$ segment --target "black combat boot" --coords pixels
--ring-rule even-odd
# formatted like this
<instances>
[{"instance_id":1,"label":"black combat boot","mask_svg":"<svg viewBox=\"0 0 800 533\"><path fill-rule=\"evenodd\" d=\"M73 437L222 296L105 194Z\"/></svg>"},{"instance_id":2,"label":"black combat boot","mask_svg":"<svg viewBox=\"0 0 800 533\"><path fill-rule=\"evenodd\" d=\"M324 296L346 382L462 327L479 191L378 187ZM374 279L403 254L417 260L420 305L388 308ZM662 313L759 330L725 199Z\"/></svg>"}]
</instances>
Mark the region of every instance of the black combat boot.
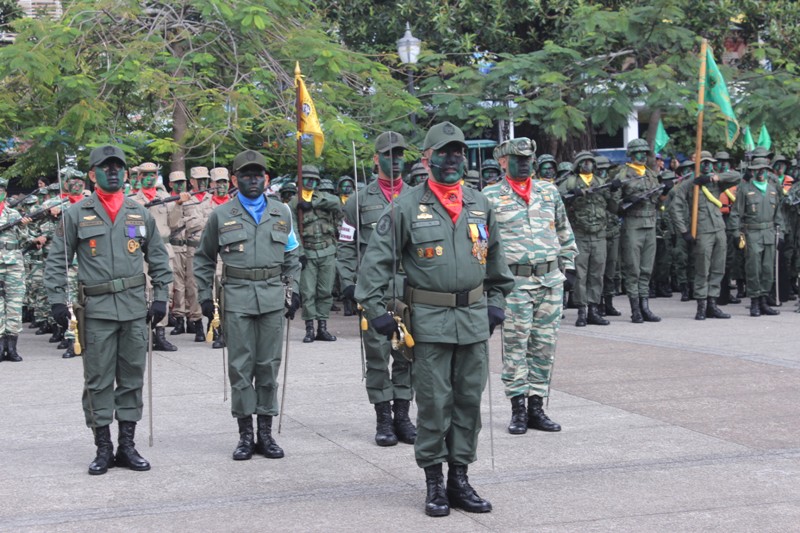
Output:
<instances>
[{"instance_id":1,"label":"black combat boot","mask_svg":"<svg viewBox=\"0 0 800 533\"><path fill-rule=\"evenodd\" d=\"M575 327L585 327L587 324L587 315L585 306L578 306L578 312L577 319L575 323Z\"/></svg>"},{"instance_id":2,"label":"black combat boot","mask_svg":"<svg viewBox=\"0 0 800 533\"><path fill-rule=\"evenodd\" d=\"M3 358L4 360L14 362L21 362L22 360L21 356L17 353L17 345L18 335L6 335L6 347L5 354Z\"/></svg>"},{"instance_id":3,"label":"black combat boot","mask_svg":"<svg viewBox=\"0 0 800 533\"><path fill-rule=\"evenodd\" d=\"M345 298L342 302L344 311L343 314L345 316L352 316L356 314L354 310L354 308L353 301L349 299Z\"/></svg>"},{"instance_id":4,"label":"black combat boot","mask_svg":"<svg viewBox=\"0 0 800 533\"><path fill-rule=\"evenodd\" d=\"M760 305L760 298L751 298L750 312L750 316L753 317L757 317L761 316Z\"/></svg>"},{"instance_id":5,"label":"black combat boot","mask_svg":"<svg viewBox=\"0 0 800 533\"><path fill-rule=\"evenodd\" d=\"M394 431L391 406L389 401L375 403L374 407L377 419L375 441L378 446L393 446L398 443L398 439Z\"/></svg>"},{"instance_id":6,"label":"black combat boot","mask_svg":"<svg viewBox=\"0 0 800 533\"><path fill-rule=\"evenodd\" d=\"M62 358L66 359L75 357L74 346L74 340L70 339L69 338L67 348L66 346L66 351L62 354Z\"/></svg>"},{"instance_id":7,"label":"black combat boot","mask_svg":"<svg viewBox=\"0 0 800 533\"><path fill-rule=\"evenodd\" d=\"M527 424L528 428L549 432L556 432L561 431L561 426L557 423L553 422L543 411L543 398L537 395L533 395L528 397L528 405L527 414L528 422Z\"/></svg>"},{"instance_id":8,"label":"black combat boot","mask_svg":"<svg viewBox=\"0 0 800 533\"><path fill-rule=\"evenodd\" d=\"M272 436L272 423L273 417L270 415L257 415L257 443L255 449L257 453L262 454L267 458L276 459L284 457L284 451L276 442Z\"/></svg>"},{"instance_id":9,"label":"black combat boot","mask_svg":"<svg viewBox=\"0 0 800 533\"><path fill-rule=\"evenodd\" d=\"M690 300L689 293L689 289L688 284L684 283L680 285L681 295L681 302L686 302Z\"/></svg>"},{"instance_id":10,"label":"black combat boot","mask_svg":"<svg viewBox=\"0 0 800 533\"><path fill-rule=\"evenodd\" d=\"M1 363L5 359L7 347L7 338L4 334L0 339L0 361Z\"/></svg>"},{"instance_id":11,"label":"black combat boot","mask_svg":"<svg viewBox=\"0 0 800 533\"><path fill-rule=\"evenodd\" d=\"M701 321L706 319L707 300L703 299L699 299L695 302L697 302L697 309L695 319Z\"/></svg>"},{"instance_id":12,"label":"black combat boot","mask_svg":"<svg viewBox=\"0 0 800 533\"><path fill-rule=\"evenodd\" d=\"M61 326L57 325L51 327L53 331L51 336L48 340L49 343L60 343L63 339L63 333L64 331Z\"/></svg>"},{"instance_id":13,"label":"black combat boot","mask_svg":"<svg viewBox=\"0 0 800 533\"><path fill-rule=\"evenodd\" d=\"M518 395L510 398L512 410L512 414L510 423L508 426L508 432L515 435L526 434L528 427L528 419L524 395Z\"/></svg>"},{"instance_id":14,"label":"black combat boot","mask_svg":"<svg viewBox=\"0 0 800 533\"><path fill-rule=\"evenodd\" d=\"M171 330L170 335L177 335L186 333L184 317L175 317L175 327Z\"/></svg>"},{"instance_id":15,"label":"black combat boot","mask_svg":"<svg viewBox=\"0 0 800 533\"><path fill-rule=\"evenodd\" d=\"M53 333L53 328L50 324L45 321L44 321L39 324L39 329L34 333L37 335L44 335L49 333Z\"/></svg>"},{"instance_id":16,"label":"black combat boot","mask_svg":"<svg viewBox=\"0 0 800 533\"><path fill-rule=\"evenodd\" d=\"M251 459L255 448L254 439L252 416L245 416L247 417L237 418L239 432L240 438L236 448L234 451L232 456L234 460L238 461Z\"/></svg>"},{"instance_id":17,"label":"black combat boot","mask_svg":"<svg viewBox=\"0 0 800 533\"><path fill-rule=\"evenodd\" d=\"M106 473L109 468L115 467L114 458L113 445L110 432L110 426L106 425L101 427L94 428L94 436L97 449L96 457L90 464L87 472L91 475L101 475Z\"/></svg>"},{"instance_id":18,"label":"black combat boot","mask_svg":"<svg viewBox=\"0 0 800 533\"><path fill-rule=\"evenodd\" d=\"M767 296L761 296L759 300L759 309L762 315L773 316L781 314L779 311L774 309L769 305ZM16 337L9 336L9 346L8 350L10 355L11 349L11 344L12 338L15 345L16 343Z\"/></svg>"},{"instance_id":19,"label":"black combat boot","mask_svg":"<svg viewBox=\"0 0 800 533\"><path fill-rule=\"evenodd\" d=\"M173 313L169 312L168 314L168 318L167 327L169 327L173 328L177 326L177 323L175 315Z\"/></svg>"},{"instance_id":20,"label":"black combat boot","mask_svg":"<svg viewBox=\"0 0 800 533\"><path fill-rule=\"evenodd\" d=\"M724 319L730 319L731 315L723 312L717 305L717 299L713 297L708 297L707 304L707 315L709 318Z\"/></svg>"},{"instance_id":21,"label":"black combat boot","mask_svg":"<svg viewBox=\"0 0 800 533\"><path fill-rule=\"evenodd\" d=\"M202 319L198 319L200 320L193 321L195 335L194 342L205 342L205 337L206 337Z\"/></svg>"},{"instance_id":22,"label":"black combat boot","mask_svg":"<svg viewBox=\"0 0 800 533\"><path fill-rule=\"evenodd\" d=\"M187 334L191 334L195 333L195 323L192 321L187 317L186 318L186 332Z\"/></svg>"},{"instance_id":23,"label":"black combat boot","mask_svg":"<svg viewBox=\"0 0 800 533\"><path fill-rule=\"evenodd\" d=\"M761 297L765 302L767 306L778 306L778 303L773 294L769 294ZM762 314L764 314L763 309L762 310Z\"/></svg>"},{"instance_id":24,"label":"black combat boot","mask_svg":"<svg viewBox=\"0 0 800 533\"><path fill-rule=\"evenodd\" d=\"M591 325L597 325L606 326L610 324L610 322L602 317L599 311L598 304L588 303L588 310L587 323Z\"/></svg>"},{"instance_id":25,"label":"black combat boot","mask_svg":"<svg viewBox=\"0 0 800 533\"><path fill-rule=\"evenodd\" d=\"M151 467L149 462L140 456L138 452L135 448L134 438L135 434L136 422L128 421L119 421L118 449L115 458L115 462L116 466L125 467L135 471L149 471Z\"/></svg>"},{"instance_id":26,"label":"black combat boot","mask_svg":"<svg viewBox=\"0 0 800 533\"><path fill-rule=\"evenodd\" d=\"M34 320L29 324L28 329L37 329L46 321L38 321Z\"/></svg>"},{"instance_id":27,"label":"black combat boot","mask_svg":"<svg viewBox=\"0 0 800 533\"><path fill-rule=\"evenodd\" d=\"M640 299L637 297L629 297L630 304L631 310L631 319L632 323L643 323L644 321L641 310L640 303Z\"/></svg>"},{"instance_id":28,"label":"black combat boot","mask_svg":"<svg viewBox=\"0 0 800 533\"><path fill-rule=\"evenodd\" d=\"M170 352L177 351L177 347L168 341L165 337L165 328L160 326L156 326L154 330L153 343L153 350L158 351L166 351Z\"/></svg>"},{"instance_id":29,"label":"black combat boot","mask_svg":"<svg viewBox=\"0 0 800 533\"><path fill-rule=\"evenodd\" d=\"M604 311L606 316L621 316L621 312L613 306L613 295L606 295L604 298Z\"/></svg>"},{"instance_id":30,"label":"black combat boot","mask_svg":"<svg viewBox=\"0 0 800 533\"><path fill-rule=\"evenodd\" d=\"M656 284L656 297L664 297L668 298L672 297L672 293L670 285L668 282L662 282Z\"/></svg>"},{"instance_id":31,"label":"black combat boot","mask_svg":"<svg viewBox=\"0 0 800 533\"><path fill-rule=\"evenodd\" d=\"M70 340L66 338L66 334L64 334L63 336L62 334L62 339L57 346L57 349L65 349L69 347Z\"/></svg>"},{"instance_id":32,"label":"black combat boot","mask_svg":"<svg viewBox=\"0 0 800 533\"><path fill-rule=\"evenodd\" d=\"M649 298L640 298L641 312L644 321L649 322L660 322L661 318L653 313L649 308Z\"/></svg>"},{"instance_id":33,"label":"black combat boot","mask_svg":"<svg viewBox=\"0 0 800 533\"><path fill-rule=\"evenodd\" d=\"M416 439L417 433L416 429L409 417L410 400L395 399L392 403L393 419L393 426L394 432L399 441L408 444L414 444Z\"/></svg>"},{"instance_id":34,"label":"black combat boot","mask_svg":"<svg viewBox=\"0 0 800 533\"><path fill-rule=\"evenodd\" d=\"M454 508L459 508L465 511L475 513L482 513L489 512L493 509L491 503L481 498L469 484L467 473L468 467L464 465L449 463L448 477L446 491L449 504Z\"/></svg>"},{"instance_id":35,"label":"black combat boot","mask_svg":"<svg viewBox=\"0 0 800 533\"><path fill-rule=\"evenodd\" d=\"M306 330L306 334L302 341L305 343L310 343L315 341L314 320L306 320L305 323Z\"/></svg>"},{"instance_id":36,"label":"black combat boot","mask_svg":"<svg viewBox=\"0 0 800 533\"><path fill-rule=\"evenodd\" d=\"M445 489L442 466L440 463L435 465L429 466L424 468L426 479L426 484L427 492L425 504L425 512L427 516L438 517L449 515L450 511L448 499Z\"/></svg>"},{"instance_id":37,"label":"black combat boot","mask_svg":"<svg viewBox=\"0 0 800 533\"><path fill-rule=\"evenodd\" d=\"M218 329L215 329L216 336L213 342L212 347L212 348L216 349L220 349L226 346L224 338L224 334L220 333Z\"/></svg>"},{"instance_id":38,"label":"black combat boot","mask_svg":"<svg viewBox=\"0 0 800 533\"><path fill-rule=\"evenodd\" d=\"M318 326L316 335L315 340L328 341L336 341L337 337L329 333L327 329L327 320L318 320Z\"/></svg>"},{"instance_id":39,"label":"black combat boot","mask_svg":"<svg viewBox=\"0 0 800 533\"><path fill-rule=\"evenodd\" d=\"M744 279L737 279L736 281L736 285L737 289L736 298L742 299L746 297L745 290L745 283Z\"/></svg>"}]
</instances>

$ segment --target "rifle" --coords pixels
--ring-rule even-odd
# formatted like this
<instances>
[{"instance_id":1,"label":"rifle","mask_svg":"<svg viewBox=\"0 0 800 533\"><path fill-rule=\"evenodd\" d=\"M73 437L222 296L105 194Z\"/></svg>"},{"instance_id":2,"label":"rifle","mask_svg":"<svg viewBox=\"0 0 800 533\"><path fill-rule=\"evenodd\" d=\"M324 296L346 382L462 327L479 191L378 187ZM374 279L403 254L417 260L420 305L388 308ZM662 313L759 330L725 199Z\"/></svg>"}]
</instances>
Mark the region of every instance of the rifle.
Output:
<instances>
[{"instance_id":1,"label":"rifle","mask_svg":"<svg viewBox=\"0 0 800 533\"><path fill-rule=\"evenodd\" d=\"M29 198L37 193L38 189L35 189L35 190L20 198L16 199L9 200L6 205L10 208L13 208L25 201L25 200Z\"/></svg>"},{"instance_id":2,"label":"rifle","mask_svg":"<svg viewBox=\"0 0 800 533\"><path fill-rule=\"evenodd\" d=\"M173 202L180 200L180 195L175 196L170 196L165 198L161 198L155 199L143 205L146 208L148 208ZM202 189L197 191L193 191L188 194L193 195L212 191L213 190L208 188L206 189Z\"/></svg>"},{"instance_id":3,"label":"rifle","mask_svg":"<svg viewBox=\"0 0 800 533\"><path fill-rule=\"evenodd\" d=\"M610 180L602 185L585 189L582 196L587 196L601 191L607 189L611 188L613 185L613 180ZM578 196L572 193L568 193L562 197L564 201L570 200ZM619 185L621 186L635 179L638 179L638 176L634 178L630 178L620 181Z\"/></svg>"},{"instance_id":4,"label":"rifle","mask_svg":"<svg viewBox=\"0 0 800 533\"><path fill-rule=\"evenodd\" d=\"M644 200L659 192L664 188L664 184L661 184L655 187L637 195L635 195L629 200L622 203L621 208L620 206L621 211L626 211L635 205Z\"/></svg>"},{"instance_id":5,"label":"rifle","mask_svg":"<svg viewBox=\"0 0 800 533\"><path fill-rule=\"evenodd\" d=\"M65 198L60 200L57 204L45 208L41 208L26 215L19 219L0 225L0 233L12 228L22 223L23 219L27 218L32 221L36 221L44 218L50 214L50 209L63 205L69 199Z\"/></svg>"}]
</instances>

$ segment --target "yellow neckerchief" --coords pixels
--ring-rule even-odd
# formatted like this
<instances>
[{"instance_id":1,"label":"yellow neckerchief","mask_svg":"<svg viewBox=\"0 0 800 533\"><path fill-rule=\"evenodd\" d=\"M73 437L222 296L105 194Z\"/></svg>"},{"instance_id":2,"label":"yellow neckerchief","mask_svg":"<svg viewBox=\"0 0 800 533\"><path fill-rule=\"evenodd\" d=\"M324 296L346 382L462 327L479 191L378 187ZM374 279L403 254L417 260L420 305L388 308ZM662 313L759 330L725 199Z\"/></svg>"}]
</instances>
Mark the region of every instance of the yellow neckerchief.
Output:
<instances>
[{"instance_id":1,"label":"yellow neckerchief","mask_svg":"<svg viewBox=\"0 0 800 533\"><path fill-rule=\"evenodd\" d=\"M724 192L731 202L735 202L736 200L736 195L728 189L727 188Z\"/></svg>"},{"instance_id":2,"label":"yellow neckerchief","mask_svg":"<svg viewBox=\"0 0 800 533\"><path fill-rule=\"evenodd\" d=\"M632 168L636 172L639 177L644 176L646 171L646 166L641 164L629 162L625 164L630 168Z\"/></svg>"},{"instance_id":3,"label":"yellow neckerchief","mask_svg":"<svg viewBox=\"0 0 800 533\"><path fill-rule=\"evenodd\" d=\"M593 173L584 174L582 173L579 175L583 182L585 183L587 187L590 187L593 179Z\"/></svg>"},{"instance_id":4,"label":"yellow neckerchief","mask_svg":"<svg viewBox=\"0 0 800 533\"><path fill-rule=\"evenodd\" d=\"M718 208L722 208L722 202L718 199L703 185L700 188L703 193L708 200Z\"/></svg>"},{"instance_id":5,"label":"yellow neckerchief","mask_svg":"<svg viewBox=\"0 0 800 533\"><path fill-rule=\"evenodd\" d=\"M311 202L313 196L314 190L307 190L303 188L301 190L301 195L304 201L309 202Z\"/></svg>"},{"instance_id":6,"label":"yellow neckerchief","mask_svg":"<svg viewBox=\"0 0 800 533\"><path fill-rule=\"evenodd\" d=\"M344 195L343 193L340 197L342 204L345 204L347 201L349 197L349 195Z\"/></svg>"}]
</instances>

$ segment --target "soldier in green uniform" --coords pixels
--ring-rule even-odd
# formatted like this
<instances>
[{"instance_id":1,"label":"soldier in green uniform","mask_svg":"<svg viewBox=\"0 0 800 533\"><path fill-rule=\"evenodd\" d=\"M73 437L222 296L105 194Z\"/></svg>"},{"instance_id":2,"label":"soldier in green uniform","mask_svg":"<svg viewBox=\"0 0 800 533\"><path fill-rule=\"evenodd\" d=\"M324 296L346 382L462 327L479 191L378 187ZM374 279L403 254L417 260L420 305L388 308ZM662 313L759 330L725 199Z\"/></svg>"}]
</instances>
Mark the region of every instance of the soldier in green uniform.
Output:
<instances>
[{"instance_id":1,"label":"soldier in green uniform","mask_svg":"<svg viewBox=\"0 0 800 533\"><path fill-rule=\"evenodd\" d=\"M83 403L86 423L94 432L97 456L89 466L89 474L98 475L115 465L141 471L150 469L150 464L135 450L134 437L136 424L142 417L142 391L147 349L148 323L157 323L166 315L167 287L172 279L168 255L154 221L147 210L132 199L125 199L122 190L125 174L125 155L119 147L108 145L93 149L89 158L89 177L97 186L93 195L63 212L64 226L58 228L45 267L45 284L55 320L66 330L70 315L65 289L68 280L65 265L78 255L79 304L85 309L80 339L84 346L83 360L85 380ZM145 293L144 260L147 264L152 282L154 299L148 311ZM109 425L115 416L119 423L119 447L114 457Z\"/></svg>"},{"instance_id":2,"label":"soldier in green uniform","mask_svg":"<svg viewBox=\"0 0 800 533\"><path fill-rule=\"evenodd\" d=\"M610 188L605 186L605 180L595 175L595 158L588 150L577 154L573 164L579 175L571 174L557 187L564 201L579 253L575 262L576 275L573 290L573 300L578 309L577 327L584 327L588 324L608 326L609 322L600 315L599 305L603 287L603 278L607 254L606 232L608 211L616 212L618 208L618 195L613 182Z\"/></svg>"},{"instance_id":3,"label":"soldier in green uniform","mask_svg":"<svg viewBox=\"0 0 800 533\"><path fill-rule=\"evenodd\" d=\"M427 170L422 163L417 163L412 166L409 176L408 184L412 187L419 185L424 182L428 178L428 174Z\"/></svg>"},{"instance_id":4,"label":"soldier in green uniform","mask_svg":"<svg viewBox=\"0 0 800 533\"><path fill-rule=\"evenodd\" d=\"M511 401L512 415L508 430L511 434L525 434L528 428L544 431L561 431L561 426L549 419L543 410L543 399L548 396L555 354L557 334L562 313L565 274L575 279L575 259L578 247L567 217L567 211L555 186L544 180L532 180L535 143L525 137L503 142L493 152L505 172L506 180L485 189L484 193L496 215L505 255L515 279L515 288L506 298L508 315L503 328L504 357L502 379L506 395Z\"/></svg>"},{"instance_id":5,"label":"soldier in green uniform","mask_svg":"<svg viewBox=\"0 0 800 533\"><path fill-rule=\"evenodd\" d=\"M447 516L451 506L471 512L489 512L492 504L478 496L467 480L467 465L476 460L477 438L481 427L480 404L488 373L488 340L491 330L504 320L505 296L513 289L514 281L507 267L495 216L487 199L479 192L460 186L466 170L466 144L462 131L450 122L434 125L427 133L423 145L422 162L429 171L429 180L394 201L394 208L385 210L377 224L364 257L355 295L376 333L390 336L397 333L397 324L385 307L390 278L388 274L400 260L409 282L404 301L412 307L412 332L415 342L412 370L418 409L415 455L418 466L425 470L427 491L425 510L431 516ZM443 462L449 462L447 488L445 492L442 469Z\"/></svg>"},{"instance_id":6,"label":"soldier in green uniform","mask_svg":"<svg viewBox=\"0 0 800 533\"><path fill-rule=\"evenodd\" d=\"M700 175L692 180L685 180L680 184L670 207L675 218L675 228L684 241L694 244L693 257L689 258L694 261L694 297L697 302L696 320L705 320L706 317L726 319L731 317L716 305L725 268L726 248L725 224L720 210L721 204L719 197L722 191L739 183L741 176L738 172L732 171L721 174L714 173L713 165L716 161L708 151L702 151L700 163ZM691 236L691 226L686 226L686 219L690 220L696 185L699 189L696 239Z\"/></svg>"},{"instance_id":7,"label":"soldier in green uniform","mask_svg":"<svg viewBox=\"0 0 800 533\"><path fill-rule=\"evenodd\" d=\"M464 185L465 185L479 191L482 189L481 183L481 177L479 171L475 170L468 170L465 176L464 181Z\"/></svg>"},{"instance_id":8,"label":"soldier in green uniform","mask_svg":"<svg viewBox=\"0 0 800 533\"><path fill-rule=\"evenodd\" d=\"M2 308L0 312L0 335L2 335L1 360L6 361L19 362L23 360L17 350L17 341L22 328L22 307L25 290L25 275L23 259L21 251L28 239L27 231L21 223L0 233L0 293L2 297ZM5 178L0 178L0 225L23 220L19 212L7 206L6 201L8 182Z\"/></svg>"},{"instance_id":9,"label":"soldier in green uniform","mask_svg":"<svg viewBox=\"0 0 800 533\"><path fill-rule=\"evenodd\" d=\"M280 368L285 306L287 318L292 318L299 307L298 280L300 276L299 246L293 230L290 212L286 205L264 194L268 178L266 161L263 155L255 151L248 150L236 155L233 164L233 185L239 188L239 194L212 212L206 225L194 260L194 273L203 312L210 321L214 313L212 291L218 255L223 263L222 326L228 348L232 415L237 419L240 439L233 454L233 460L249 460L255 451L269 458L281 458L285 455L272 436L272 419L278 414L277 381ZM252 414L257 414L257 442L254 442ZM291 303L286 302L284 284L292 289Z\"/></svg>"},{"instance_id":10,"label":"soldier in green uniform","mask_svg":"<svg viewBox=\"0 0 800 533\"><path fill-rule=\"evenodd\" d=\"M554 183L557 175L557 163L554 157L549 154L541 154L537 160L537 170L535 174L536 179L538 179L552 183Z\"/></svg>"},{"instance_id":11,"label":"soldier in green uniform","mask_svg":"<svg viewBox=\"0 0 800 533\"><path fill-rule=\"evenodd\" d=\"M338 259L337 266L342 281L344 299L353 300L359 269L359 258L363 260L378 220L393 198L404 196L409 191L401 179L404 153L407 146L403 136L395 132L384 132L376 138L374 160L378 167L378 179L371 183L355 197L351 197L345 205L337 252ZM410 400L413 396L410 365L400 352L392 351L389 339L372 329L362 332L366 363L366 386L369 402L374 405L377 419L375 441L380 446L391 446L397 444L398 440L412 445L416 437L416 429L409 419ZM385 275L390 278L382 305L388 307L391 300L403 297L404 276L398 272L393 279L389 269Z\"/></svg>"},{"instance_id":12,"label":"soldier in green uniform","mask_svg":"<svg viewBox=\"0 0 800 533\"><path fill-rule=\"evenodd\" d=\"M488 159L483 162L480 171L483 188L500 180L501 176L501 168L498 162L494 159Z\"/></svg>"},{"instance_id":13,"label":"soldier in green uniform","mask_svg":"<svg viewBox=\"0 0 800 533\"><path fill-rule=\"evenodd\" d=\"M622 187L621 211L624 217L621 236L622 268L626 292L629 298L631 309L631 319L633 323L656 322L662 320L649 309L649 285L654 263L656 247L656 206L661 188L655 173L646 167L645 163L651 149L644 139L633 139L627 145L627 155L632 160L619 170L614 180Z\"/></svg>"},{"instance_id":14,"label":"soldier in green uniform","mask_svg":"<svg viewBox=\"0 0 800 533\"><path fill-rule=\"evenodd\" d=\"M606 263L603 276L602 302L600 306L601 314L605 316L620 316L621 312L616 309L613 304L613 298L615 294L617 276L619 265L621 222L616 212L607 209L606 216ZM596 175L603 180L607 180L611 164L610 159L599 155L596 159Z\"/></svg>"},{"instance_id":15,"label":"soldier in green uniform","mask_svg":"<svg viewBox=\"0 0 800 533\"><path fill-rule=\"evenodd\" d=\"M651 293L654 292L656 297L672 297L670 278L673 252L672 226L669 213L669 193L674 186L675 174L671 171L663 171L659 177L660 182L665 186L659 195L656 213L656 254L653 275L651 281Z\"/></svg>"},{"instance_id":16,"label":"soldier in green uniform","mask_svg":"<svg viewBox=\"0 0 800 533\"><path fill-rule=\"evenodd\" d=\"M736 200L737 186L725 188L719 198L722 203L721 211L726 228L726 257L725 274L722 281L718 304L721 305L741 303L741 299L744 295L744 250L738 247L738 232L733 231L731 227L730 215ZM731 159L729 153L722 151L717 151L713 157L718 161L714 165L715 173L720 174L731 170ZM730 281L734 279L738 290L736 295L730 294Z\"/></svg>"},{"instance_id":17,"label":"soldier in green uniform","mask_svg":"<svg viewBox=\"0 0 800 533\"><path fill-rule=\"evenodd\" d=\"M680 232L679 227L690 227L690 212L684 213L680 226L678 222L677 215L674 211L670 213L671 233L674 239L673 254L673 273L681 293L681 302L692 300L693 285L694 262L690 261L694 245L693 241L683 239ZM679 164L676 170L676 180L674 185L667 195L667 204L671 206L674 204L674 199L679 189L679 185L685 181L692 181L694 177L694 163L690 160L686 160Z\"/></svg>"},{"instance_id":18,"label":"soldier in green uniform","mask_svg":"<svg viewBox=\"0 0 800 533\"><path fill-rule=\"evenodd\" d=\"M337 193L342 205L345 205L349 198L355 191L355 182L353 178L349 176L345 175L340 177L337 183Z\"/></svg>"},{"instance_id":19,"label":"soldier in green uniform","mask_svg":"<svg viewBox=\"0 0 800 533\"><path fill-rule=\"evenodd\" d=\"M318 169L310 165L302 169L302 190L289 204L299 234L301 262L304 266L300 281L300 292L303 304L303 317L307 332L302 342L327 341L335 341L336 337L327 331L327 320L331 310L336 261L336 239L337 221L340 214L340 200L332 194L319 191L320 177ZM316 337L314 331L314 319L318 320Z\"/></svg>"},{"instance_id":20,"label":"soldier in green uniform","mask_svg":"<svg viewBox=\"0 0 800 533\"><path fill-rule=\"evenodd\" d=\"M751 298L750 315L754 317L765 315L776 315L780 313L768 305L767 296L772 287L774 277L776 246L776 232L780 232L784 224L783 213L781 206L781 191L768 177L769 161L764 158L755 158L749 167L753 177L750 181L743 182L738 186L736 207L731 213L733 229L739 232L745 243L746 295Z\"/></svg>"},{"instance_id":21,"label":"soldier in green uniform","mask_svg":"<svg viewBox=\"0 0 800 533\"><path fill-rule=\"evenodd\" d=\"M293 181L289 181L281 187L280 192L281 201L288 204L297 194L297 185Z\"/></svg>"},{"instance_id":22,"label":"soldier in green uniform","mask_svg":"<svg viewBox=\"0 0 800 533\"><path fill-rule=\"evenodd\" d=\"M573 175L573 166L571 162L565 161L558 164L557 171L557 175L555 181L556 186L560 186L567 178Z\"/></svg>"}]
</instances>

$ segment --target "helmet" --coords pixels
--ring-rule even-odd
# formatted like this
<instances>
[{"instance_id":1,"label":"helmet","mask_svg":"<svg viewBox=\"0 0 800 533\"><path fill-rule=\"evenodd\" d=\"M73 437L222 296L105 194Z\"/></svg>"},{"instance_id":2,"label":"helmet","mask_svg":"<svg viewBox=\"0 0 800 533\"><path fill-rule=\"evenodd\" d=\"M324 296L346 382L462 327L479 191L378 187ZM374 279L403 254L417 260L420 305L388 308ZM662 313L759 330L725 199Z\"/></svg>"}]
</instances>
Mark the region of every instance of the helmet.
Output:
<instances>
[{"instance_id":1,"label":"helmet","mask_svg":"<svg viewBox=\"0 0 800 533\"><path fill-rule=\"evenodd\" d=\"M493 159L488 159L484 161L483 162L483 163L480 170L482 171L488 168L492 168L498 170L496 171L501 171L501 168L497 160Z\"/></svg>"},{"instance_id":2,"label":"helmet","mask_svg":"<svg viewBox=\"0 0 800 533\"><path fill-rule=\"evenodd\" d=\"M537 165L540 166L544 163L550 162L551 163L556 164L556 160L555 159L552 155L548 154L543 154L541 155L540 155L537 161Z\"/></svg>"},{"instance_id":3,"label":"helmet","mask_svg":"<svg viewBox=\"0 0 800 533\"><path fill-rule=\"evenodd\" d=\"M729 153L724 151L719 151L714 154L713 158L719 161L728 161L731 159Z\"/></svg>"},{"instance_id":4,"label":"helmet","mask_svg":"<svg viewBox=\"0 0 800 533\"><path fill-rule=\"evenodd\" d=\"M557 170L559 174L559 175L571 172L573 171L573 167L572 163L568 162L563 162L559 164L558 165Z\"/></svg>"},{"instance_id":5,"label":"helmet","mask_svg":"<svg viewBox=\"0 0 800 533\"><path fill-rule=\"evenodd\" d=\"M468 170L465 177L465 182L473 188L478 188L480 181L480 173L476 170Z\"/></svg>"},{"instance_id":6,"label":"helmet","mask_svg":"<svg viewBox=\"0 0 800 533\"><path fill-rule=\"evenodd\" d=\"M318 190L329 193L334 194L335 192L335 188L333 182L327 178L322 178Z\"/></svg>"},{"instance_id":7,"label":"helmet","mask_svg":"<svg viewBox=\"0 0 800 533\"><path fill-rule=\"evenodd\" d=\"M712 157L711 153L707 151L701 151L700 157L701 157L700 161L703 162L709 162L714 163L718 161L716 159Z\"/></svg>"},{"instance_id":8,"label":"helmet","mask_svg":"<svg viewBox=\"0 0 800 533\"><path fill-rule=\"evenodd\" d=\"M596 164L596 158L591 152L587 151L580 151L575 157L573 164L574 168L578 168L581 163L586 160L593 160Z\"/></svg>"},{"instance_id":9,"label":"helmet","mask_svg":"<svg viewBox=\"0 0 800 533\"><path fill-rule=\"evenodd\" d=\"M651 149L649 145L646 140L637 138L630 141L627 146L626 151L628 155L632 154L636 152L651 152Z\"/></svg>"},{"instance_id":10,"label":"helmet","mask_svg":"<svg viewBox=\"0 0 800 533\"><path fill-rule=\"evenodd\" d=\"M288 181L281 186L280 191L281 193L286 192L292 192L296 193L297 191L297 184L293 181Z\"/></svg>"},{"instance_id":11,"label":"helmet","mask_svg":"<svg viewBox=\"0 0 800 533\"><path fill-rule=\"evenodd\" d=\"M603 169L607 169L611 167L611 162L607 157L603 156L597 156L595 159L596 164L597 168L601 170Z\"/></svg>"}]
</instances>

